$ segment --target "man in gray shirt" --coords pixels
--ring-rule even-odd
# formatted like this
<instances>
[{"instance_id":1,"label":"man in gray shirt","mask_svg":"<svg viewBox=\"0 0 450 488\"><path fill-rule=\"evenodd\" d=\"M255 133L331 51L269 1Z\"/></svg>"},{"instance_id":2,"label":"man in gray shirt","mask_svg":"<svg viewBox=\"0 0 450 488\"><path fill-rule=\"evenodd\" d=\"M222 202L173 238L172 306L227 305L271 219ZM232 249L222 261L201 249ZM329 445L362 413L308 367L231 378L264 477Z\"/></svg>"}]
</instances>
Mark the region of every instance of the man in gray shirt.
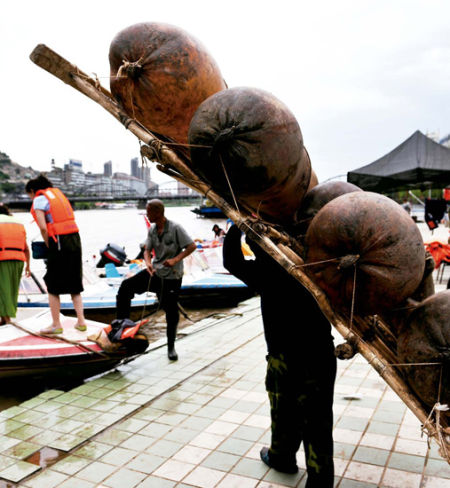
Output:
<instances>
[{"instance_id":1,"label":"man in gray shirt","mask_svg":"<svg viewBox=\"0 0 450 488\"><path fill-rule=\"evenodd\" d=\"M144 257L146 268L134 276L124 280L120 287L116 298L118 319L129 318L131 301L136 293L140 294L149 291L155 292L166 315L167 329L168 353L169 359L174 361L178 359L174 344L179 320L178 299L183 273L183 259L189 255L196 249L196 245L186 232L181 225L167 219L164 215L164 205L160 200L154 199L147 203L147 215L151 225L145 245ZM152 250L155 254L152 260Z\"/></svg>"}]
</instances>

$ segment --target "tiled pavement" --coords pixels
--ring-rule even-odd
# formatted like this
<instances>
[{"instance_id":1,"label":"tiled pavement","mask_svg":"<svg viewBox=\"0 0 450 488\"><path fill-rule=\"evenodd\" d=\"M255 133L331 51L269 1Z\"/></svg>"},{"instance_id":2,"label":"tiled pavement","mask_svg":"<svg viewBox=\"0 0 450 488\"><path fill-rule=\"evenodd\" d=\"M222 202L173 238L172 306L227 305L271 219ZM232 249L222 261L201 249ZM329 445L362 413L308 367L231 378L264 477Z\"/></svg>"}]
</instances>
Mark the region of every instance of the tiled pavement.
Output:
<instances>
[{"instance_id":1,"label":"tiled pavement","mask_svg":"<svg viewBox=\"0 0 450 488\"><path fill-rule=\"evenodd\" d=\"M284 475L269 469L259 459L259 449L270 440L270 423L268 401L264 389L265 347L257 299L251 299L236 310L238 314L220 319L209 318L182 332L189 333L178 341L179 362L168 362L164 345L156 344L151 352L115 371L93 380L69 392L48 391L16 407L0 412L0 479L0 487L17 486L32 488L88 488L93 487L126 488L211 487L232 488L304 487L305 480L303 452L299 452L298 461L301 469L298 475ZM395 488L450 488L450 466L439 457L434 440L429 450L426 439L421 438L419 422L362 357L357 356L350 361L339 361L335 398L335 448L336 488L390 487ZM67 453L55 463L42 469L28 460L31 454L49 447Z\"/></svg>"}]
</instances>

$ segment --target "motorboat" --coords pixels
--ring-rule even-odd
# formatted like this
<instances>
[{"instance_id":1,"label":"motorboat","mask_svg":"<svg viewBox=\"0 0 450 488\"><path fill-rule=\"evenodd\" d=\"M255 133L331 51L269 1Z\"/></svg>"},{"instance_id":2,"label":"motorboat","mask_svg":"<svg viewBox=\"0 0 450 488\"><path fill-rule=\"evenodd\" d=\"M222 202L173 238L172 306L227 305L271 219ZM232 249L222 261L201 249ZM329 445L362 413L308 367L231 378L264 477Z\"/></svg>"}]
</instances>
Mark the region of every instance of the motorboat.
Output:
<instances>
[{"instance_id":1,"label":"motorboat","mask_svg":"<svg viewBox=\"0 0 450 488\"><path fill-rule=\"evenodd\" d=\"M82 332L74 328L77 318L60 315L63 333L53 336L44 336L39 332L51 323L51 312L47 309L27 318L0 327L0 382L24 378L28 380L35 378L55 379L60 378L67 382L92 376L105 371L145 350L149 343L141 338L138 348L120 347L113 352L105 352L93 338L98 337L107 325L90 320L86 320L87 330Z\"/></svg>"}]
</instances>

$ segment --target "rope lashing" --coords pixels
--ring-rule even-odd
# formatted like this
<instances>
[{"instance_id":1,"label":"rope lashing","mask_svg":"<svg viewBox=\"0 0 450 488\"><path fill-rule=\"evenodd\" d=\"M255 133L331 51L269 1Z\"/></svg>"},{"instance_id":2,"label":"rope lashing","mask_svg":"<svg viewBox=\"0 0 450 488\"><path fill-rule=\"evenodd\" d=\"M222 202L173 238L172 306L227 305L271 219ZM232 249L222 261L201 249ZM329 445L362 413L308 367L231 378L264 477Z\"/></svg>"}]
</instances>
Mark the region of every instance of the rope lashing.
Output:
<instances>
[{"instance_id":1,"label":"rope lashing","mask_svg":"<svg viewBox=\"0 0 450 488\"><path fill-rule=\"evenodd\" d=\"M359 253L354 255L350 254L340 257L339 260L338 269L346 269L356 264L360 257Z\"/></svg>"},{"instance_id":2,"label":"rope lashing","mask_svg":"<svg viewBox=\"0 0 450 488\"><path fill-rule=\"evenodd\" d=\"M126 60L122 60L122 64L119 68L116 76L120 78L123 77L129 77L135 81L140 75L143 69L143 67L141 63L143 58L141 56L137 61L131 62Z\"/></svg>"}]
</instances>

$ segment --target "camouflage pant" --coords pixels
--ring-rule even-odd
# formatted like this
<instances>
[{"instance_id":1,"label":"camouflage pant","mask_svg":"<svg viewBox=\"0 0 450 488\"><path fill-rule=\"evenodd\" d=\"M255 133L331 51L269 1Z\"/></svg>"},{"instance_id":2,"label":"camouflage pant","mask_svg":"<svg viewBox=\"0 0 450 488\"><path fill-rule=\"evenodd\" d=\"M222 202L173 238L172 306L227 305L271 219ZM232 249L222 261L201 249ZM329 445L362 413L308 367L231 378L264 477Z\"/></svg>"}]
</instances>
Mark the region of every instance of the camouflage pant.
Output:
<instances>
[{"instance_id":1,"label":"camouflage pant","mask_svg":"<svg viewBox=\"0 0 450 488\"><path fill-rule=\"evenodd\" d=\"M330 346L329 351L320 355L320 362L316 359L309 360L294 358L288 359L282 354L268 356L266 385L271 407L271 425L272 437L270 451L270 457L285 463L295 463L295 457L302 441L304 446L308 478L306 488L332 488L334 480L333 449L333 441L332 437L333 419L332 409L334 385L336 373L336 360L334 356L334 348Z\"/></svg>"}]
</instances>

